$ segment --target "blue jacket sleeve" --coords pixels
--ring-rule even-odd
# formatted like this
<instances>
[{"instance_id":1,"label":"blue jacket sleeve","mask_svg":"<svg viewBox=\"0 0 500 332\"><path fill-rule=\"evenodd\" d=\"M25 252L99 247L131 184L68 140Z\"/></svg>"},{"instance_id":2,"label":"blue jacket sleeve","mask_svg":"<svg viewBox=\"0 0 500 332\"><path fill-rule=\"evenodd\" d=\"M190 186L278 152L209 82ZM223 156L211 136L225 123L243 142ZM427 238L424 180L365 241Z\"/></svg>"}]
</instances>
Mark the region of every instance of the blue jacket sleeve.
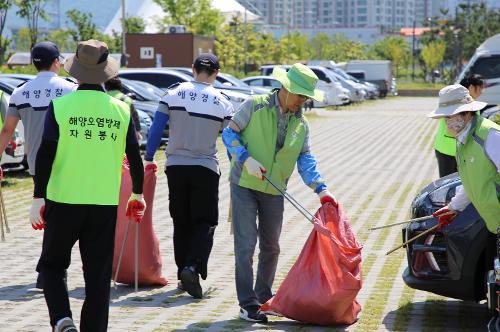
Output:
<instances>
[{"instance_id":1,"label":"blue jacket sleeve","mask_svg":"<svg viewBox=\"0 0 500 332\"><path fill-rule=\"evenodd\" d=\"M145 161L153 161L155 153L161 143L162 134L168 122L169 118L167 114L157 111L156 113L148 134L148 138L146 148Z\"/></svg>"},{"instance_id":2,"label":"blue jacket sleeve","mask_svg":"<svg viewBox=\"0 0 500 332\"><path fill-rule=\"evenodd\" d=\"M317 162L315 158L312 154L308 153L301 153L297 161L297 165L298 171L304 183L308 186L313 189L315 193L319 193L327 188L327 187L324 181L321 177L317 168Z\"/></svg>"},{"instance_id":3,"label":"blue jacket sleeve","mask_svg":"<svg viewBox=\"0 0 500 332\"><path fill-rule=\"evenodd\" d=\"M240 134L229 127L225 127L222 133L222 139L223 143L228 151L230 161L233 157L242 164L249 156L248 152L241 142Z\"/></svg>"}]
</instances>

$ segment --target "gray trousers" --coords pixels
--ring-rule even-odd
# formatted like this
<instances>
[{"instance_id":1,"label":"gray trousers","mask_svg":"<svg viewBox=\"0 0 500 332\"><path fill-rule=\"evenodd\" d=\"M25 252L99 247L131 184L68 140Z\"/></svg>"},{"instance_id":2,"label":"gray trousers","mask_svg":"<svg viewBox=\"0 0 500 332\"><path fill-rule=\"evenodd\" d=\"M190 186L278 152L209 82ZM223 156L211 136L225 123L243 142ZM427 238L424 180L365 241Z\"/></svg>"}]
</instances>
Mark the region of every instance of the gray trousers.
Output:
<instances>
[{"instance_id":1,"label":"gray trousers","mask_svg":"<svg viewBox=\"0 0 500 332\"><path fill-rule=\"evenodd\" d=\"M275 276L280 251L279 242L283 219L284 203L283 197L264 193L236 185L231 183L232 220L234 229L235 273L237 295L240 307L263 304L272 297L272 286ZM253 266L253 258L257 239L259 239L259 257L256 281L254 287ZM256 220L258 214L258 224Z\"/></svg>"}]
</instances>

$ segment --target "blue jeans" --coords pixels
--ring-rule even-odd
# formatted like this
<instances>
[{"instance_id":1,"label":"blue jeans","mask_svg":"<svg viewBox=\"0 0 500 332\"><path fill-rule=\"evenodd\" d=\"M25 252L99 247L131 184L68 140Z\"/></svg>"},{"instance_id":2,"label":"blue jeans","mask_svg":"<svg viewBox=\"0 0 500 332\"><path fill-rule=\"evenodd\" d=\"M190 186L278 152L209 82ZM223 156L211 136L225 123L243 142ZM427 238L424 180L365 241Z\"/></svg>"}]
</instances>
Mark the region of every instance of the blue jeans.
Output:
<instances>
[{"instance_id":1,"label":"blue jeans","mask_svg":"<svg viewBox=\"0 0 500 332\"><path fill-rule=\"evenodd\" d=\"M271 195L236 185L231 183L232 220L234 229L235 273L237 294L240 307L263 304L272 297L272 286L275 276L280 251L279 240L282 227L284 207L284 201L282 196ZM253 283L253 259L257 238L259 239L259 258L255 287ZM256 220L258 214L258 225Z\"/></svg>"}]
</instances>

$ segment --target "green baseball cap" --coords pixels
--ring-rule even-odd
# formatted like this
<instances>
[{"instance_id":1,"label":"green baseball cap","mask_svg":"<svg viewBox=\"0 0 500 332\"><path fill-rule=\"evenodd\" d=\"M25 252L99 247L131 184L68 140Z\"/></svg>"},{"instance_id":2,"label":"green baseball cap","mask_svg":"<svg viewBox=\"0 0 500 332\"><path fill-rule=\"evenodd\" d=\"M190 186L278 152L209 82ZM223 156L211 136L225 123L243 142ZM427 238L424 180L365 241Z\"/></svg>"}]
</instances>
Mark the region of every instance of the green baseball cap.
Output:
<instances>
[{"instance_id":1,"label":"green baseball cap","mask_svg":"<svg viewBox=\"0 0 500 332\"><path fill-rule=\"evenodd\" d=\"M280 81L284 88L290 92L290 93L302 95L309 97L320 102L324 99L324 92L315 88L318 81L318 78L312 70L306 66L300 63L296 63L287 71L286 69L279 67L275 67L272 74L273 77Z\"/></svg>"}]
</instances>

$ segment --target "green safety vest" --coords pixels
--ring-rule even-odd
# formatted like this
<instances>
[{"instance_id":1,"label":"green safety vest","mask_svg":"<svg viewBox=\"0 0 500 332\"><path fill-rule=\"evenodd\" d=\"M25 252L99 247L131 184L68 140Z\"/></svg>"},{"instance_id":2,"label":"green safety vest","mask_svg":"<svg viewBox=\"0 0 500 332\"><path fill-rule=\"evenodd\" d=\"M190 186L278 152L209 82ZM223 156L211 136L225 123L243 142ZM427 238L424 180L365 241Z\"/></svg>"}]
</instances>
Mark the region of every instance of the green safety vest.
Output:
<instances>
[{"instance_id":1,"label":"green safety vest","mask_svg":"<svg viewBox=\"0 0 500 332\"><path fill-rule=\"evenodd\" d=\"M130 106L132 105L133 101L130 97L122 93L121 91L117 90L110 90L106 92L109 95L126 103Z\"/></svg>"},{"instance_id":2,"label":"green safety vest","mask_svg":"<svg viewBox=\"0 0 500 332\"><path fill-rule=\"evenodd\" d=\"M118 205L121 177L121 170L125 149L127 133L130 121L130 113L127 104L100 91L88 90L78 90L72 93L53 100L54 113L56 121L59 127L59 138L56 154L47 188L47 198L56 202L72 204Z\"/></svg>"},{"instance_id":3,"label":"green safety vest","mask_svg":"<svg viewBox=\"0 0 500 332\"><path fill-rule=\"evenodd\" d=\"M456 139L448 132L445 120L443 118L439 120L439 125L437 133L435 139L434 148L441 153L447 155L452 156L456 156Z\"/></svg>"},{"instance_id":4,"label":"green safety vest","mask_svg":"<svg viewBox=\"0 0 500 332\"><path fill-rule=\"evenodd\" d=\"M497 229L500 225L500 176L495 165L488 157L485 152L484 143L488 135L489 131L494 130L500 131L500 126L478 115L474 116L471 130L464 144L457 144L457 156L456 156L459 174L466 192L469 198L485 222L489 231L496 234Z\"/></svg>"},{"instance_id":5,"label":"green safety vest","mask_svg":"<svg viewBox=\"0 0 500 332\"><path fill-rule=\"evenodd\" d=\"M240 132L242 142L252 157L263 165L267 171L266 175L272 179L274 183L284 189L294 169L295 165L303 147L306 134L307 125L305 117L301 114L297 116L293 115L289 118L286 137L282 148L276 152L277 133L278 129L277 120L277 113L279 109L274 103L274 96L271 94L253 97L253 105L254 111L246 128ZM274 195L279 195L278 191L266 181L262 181L254 176L250 175L242 164L240 164L233 155L231 159L231 170L230 181L243 187Z\"/></svg>"}]
</instances>

